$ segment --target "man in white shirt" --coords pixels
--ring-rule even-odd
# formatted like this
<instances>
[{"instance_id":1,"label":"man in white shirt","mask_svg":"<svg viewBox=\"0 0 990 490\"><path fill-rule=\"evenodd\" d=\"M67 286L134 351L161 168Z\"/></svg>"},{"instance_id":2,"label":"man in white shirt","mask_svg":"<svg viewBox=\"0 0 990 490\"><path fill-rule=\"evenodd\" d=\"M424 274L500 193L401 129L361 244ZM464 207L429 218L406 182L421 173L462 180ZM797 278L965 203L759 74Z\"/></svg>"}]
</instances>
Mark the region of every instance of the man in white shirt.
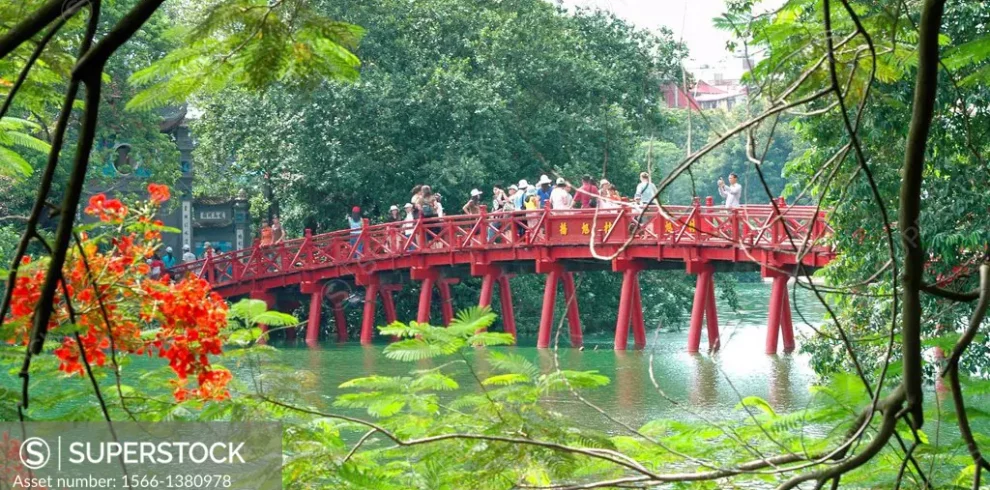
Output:
<instances>
[{"instance_id":1,"label":"man in white shirt","mask_svg":"<svg viewBox=\"0 0 990 490\"><path fill-rule=\"evenodd\" d=\"M742 187L738 182L738 176L734 173L729 174L729 184L727 187L721 177L718 182L719 193L725 200L725 207L731 208L736 207L740 207L741 203L741 197Z\"/></svg>"},{"instance_id":2,"label":"man in white shirt","mask_svg":"<svg viewBox=\"0 0 990 490\"><path fill-rule=\"evenodd\" d=\"M190 251L190 245L183 245L182 263L192 262L196 260L196 256Z\"/></svg>"},{"instance_id":3,"label":"man in white shirt","mask_svg":"<svg viewBox=\"0 0 990 490\"><path fill-rule=\"evenodd\" d=\"M650 204L657 192L656 186L650 181L649 173L643 172L640 175L641 182L637 186L634 198L645 206Z\"/></svg>"},{"instance_id":4,"label":"man in white shirt","mask_svg":"<svg viewBox=\"0 0 990 490\"><path fill-rule=\"evenodd\" d=\"M551 208L554 210L565 209L571 209L573 202L573 198L566 189L566 181L563 177L557 179L555 188L551 191L549 200L551 204Z\"/></svg>"}]
</instances>

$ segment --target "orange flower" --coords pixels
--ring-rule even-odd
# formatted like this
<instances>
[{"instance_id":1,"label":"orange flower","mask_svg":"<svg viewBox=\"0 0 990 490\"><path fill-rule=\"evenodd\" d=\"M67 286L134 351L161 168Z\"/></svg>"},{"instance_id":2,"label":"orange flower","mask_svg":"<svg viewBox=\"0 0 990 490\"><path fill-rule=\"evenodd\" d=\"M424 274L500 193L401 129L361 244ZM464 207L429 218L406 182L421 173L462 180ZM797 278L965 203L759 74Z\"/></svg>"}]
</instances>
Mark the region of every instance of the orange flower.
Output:
<instances>
[{"instance_id":1,"label":"orange flower","mask_svg":"<svg viewBox=\"0 0 990 490\"><path fill-rule=\"evenodd\" d=\"M148 185L148 191L152 202L160 204L170 200L170 191L168 186L163 184L155 184L153 183Z\"/></svg>"},{"instance_id":2,"label":"orange flower","mask_svg":"<svg viewBox=\"0 0 990 490\"><path fill-rule=\"evenodd\" d=\"M98 218L112 234L108 237L95 239L82 238L82 253L73 248L67 257L63 270L64 289L75 307L78 339L65 335L54 352L60 372L70 375L85 375L83 355L94 370L103 367L109 357L112 338L117 351L160 357L167 361L175 376L172 382L175 399L223 400L229 397L227 386L231 378L230 372L212 365L210 357L223 354L227 306L205 280L190 276L177 280L148 281L149 268L144 258L160 245L161 222L150 217L156 204L168 199L168 187L154 184L148 189L152 197L152 206L137 205L138 213L128 213L128 207L118 200L98 194L91 197L85 212ZM30 341L31 318L38 302L48 263L47 258L35 262L26 256L21 262L19 275L12 289L12 300L7 324L12 326L0 340L25 345ZM51 306L54 312L48 329L56 334L70 323L66 301L60 295ZM158 329L155 333L142 336L151 327ZM136 228L143 231L119 232ZM99 271L94 277L89 270Z\"/></svg>"}]
</instances>

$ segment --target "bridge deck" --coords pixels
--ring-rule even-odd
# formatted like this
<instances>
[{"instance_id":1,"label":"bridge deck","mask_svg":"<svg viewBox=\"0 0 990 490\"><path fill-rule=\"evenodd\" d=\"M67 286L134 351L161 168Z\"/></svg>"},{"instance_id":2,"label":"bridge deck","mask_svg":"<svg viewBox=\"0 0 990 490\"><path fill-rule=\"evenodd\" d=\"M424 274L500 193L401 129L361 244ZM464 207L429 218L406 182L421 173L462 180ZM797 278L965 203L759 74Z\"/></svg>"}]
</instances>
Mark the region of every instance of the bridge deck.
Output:
<instances>
[{"instance_id":1,"label":"bridge deck","mask_svg":"<svg viewBox=\"0 0 990 490\"><path fill-rule=\"evenodd\" d=\"M536 272L541 272L541 264L567 262L573 267L594 267L590 261L610 263L634 260L658 267L677 267L696 262L725 267L735 264L748 268L766 267L787 268L800 264L813 268L822 267L835 256L827 241L832 232L824 212L812 206L752 205L736 208L696 206L651 206L641 220L636 208L524 211L447 217L369 226L367 220L361 231L343 230L281 242L274 245L233 251L175 267L172 275L191 273L207 279L222 296L230 297L303 283L348 276L358 278L380 272L469 265L473 267L495 264L528 269L531 263Z\"/></svg>"}]
</instances>

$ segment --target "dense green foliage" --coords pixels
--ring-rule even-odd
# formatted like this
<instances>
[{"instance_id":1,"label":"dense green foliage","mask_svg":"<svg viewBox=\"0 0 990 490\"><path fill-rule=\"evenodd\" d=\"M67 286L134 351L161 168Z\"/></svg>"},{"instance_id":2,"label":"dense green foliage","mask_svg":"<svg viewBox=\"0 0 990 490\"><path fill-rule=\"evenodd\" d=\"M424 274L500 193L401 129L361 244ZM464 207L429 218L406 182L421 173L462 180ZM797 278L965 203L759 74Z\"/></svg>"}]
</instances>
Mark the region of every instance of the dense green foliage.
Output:
<instances>
[{"instance_id":1,"label":"dense green foliage","mask_svg":"<svg viewBox=\"0 0 990 490\"><path fill-rule=\"evenodd\" d=\"M603 485L608 480L689 488L811 484L871 488L980 487L987 425L987 338L979 333L984 312L972 305L976 266L986 261L990 232L980 218L990 204L985 188L990 68L990 6L986 1L950 3L936 43L942 46L942 78L924 164L921 194L912 193L899 169L909 142L906 129L918 122L910 95L919 73L917 22L923 22L918 3L790 1L771 15L752 17L749 0L729 2L731 12L721 21L769 54L751 73L752 104L692 124L692 150L718 140L728 127L784 100L824 94L753 131L753 149L742 132L728 139L665 191L670 202L710 193L712 177L741 169L752 201L760 201L749 156L761 159L770 195L808 193L829 208L841 257L824 271L833 315L807 349L827 381L813 389L818 397L808 409L778 415L766 401L740 395L738 417L709 421L656 387L658 396L685 409L692 419L655 421L640 427L609 426L614 432L580 426L553 409L563 399L584 403L579 394L610 382L604 374L539 366L498 349L512 338L485 330L496 320L487 310L469 309L447 328L395 322L380 331L403 338L384 349L388 357L417 364L407 377L370 374L342 385L352 392L334 399L335 413L320 413L308 375L269 362L257 323L292 328L293 318L265 311L260 301L234 305L225 333L235 349L222 359L236 375L230 400L209 403L171 400L164 366L121 354L121 371L103 369L94 377L103 396L98 402L85 378L63 378L52 355L36 357L30 382L59 388L38 394L25 417L36 420L122 418L145 420L281 420L287 423L285 485L300 488L504 488L516 486ZM221 0L202 7L200 18L173 18L180 28L178 52L160 36L169 19L155 17L107 68L97 160L110 141L134 137L149 165L167 162L154 114L120 112L123 99L137 92L123 80L153 60L165 59L133 80L164 84L131 100L139 107L190 95L207 111L200 127L206 192L255 189L289 219L290 227L338 228L344 209L358 203L377 216L387 204L404 202L413 183L430 183L449 196L464 196L466 189L553 173L603 175L629 189L642 168L671 171L687 145L684 115L660 110L658 86L678 79L682 49L665 33L643 33L604 13L579 11L573 15L540 0L475 3L459 0L316 3L290 1ZM71 43L58 43L45 56L44 67L0 126L4 165L12 209L23 209L42 145L72 61ZM904 394L913 384L895 346L910 354L912 341L925 345L918 364L939 380L956 364L939 359L956 346L966 376L947 401L943 389L914 400ZM935 288L898 285L910 264L905 251L920 243L926 255L924 283L964 293L965 301L925 295L920 312L899 309L897 295ZM684 311L663 307L666 299L682 305L691 284L663 276L643 278L653 317L674 324ZM7 376L0 385L0 420L16 419L22 347L3 346L0 355ZM612 312L615 299L598 294L613 276L599 275L580 289L594 307ZM354 46L362 30L334 22L330 32L317 27L332 17L364 27L361 80L353 82L357 62L346 48ZM892 209L924 200L917 230L897 223ZM233 65L208 73L208 58L229 53ZM525 278L519 296L538 297L538 280ZM20 65L0 59L0 80L8 81ZM126 7L108 0L105 19L120 19ZM922 319L921 333L905 332L909 315ZM469 387L456 381L465 371L477 382ZM75 19L64 28L78 35L83 26ZM229 171L244 177L238 182L217 178ZM826 54L825 36L839 47Z\"/></svg>"},{"instance_id":2,"label":"dense green foliage","mask_svg":"<svg viewBox=\"0 0 990 490\"><path fill-rule=\"evenodd\" d=\"M901 17L895 27L890 21L895 12L883 6L864 9L864 22L874 30L878 49L890 47L891 52L880 55L877 73L861 120L860 141L888 214L885 218L876 204L870 183L850 152L840 165L825 166L827 160L849 142L839 112L834 110L813 118L801 118L793 124L799 138L813 144L787 166L795 189L807 188L812 196L820 196L823 205L834 209L835 244L844 253L827 269L825 276L831 286L855 285L852 290L831 296L839 320L856 337L862 363L872 365L881 360L888 341L886 332L891 326L894 288L889 280L860 284L884 269L882 277L890 278L894 269L883 267L891 260L886 238L887 222L900 233L917 233L898 228L896 212L902 176L899 171L911 113L912 70L917 61L913 43L918 37L910 18ZM944 68L926 162L923 190L925 211L920 222L922 245L932 259L926 266L926 283L945 282L952 290L969 291L977 286L976 265L985 259L990 241L990 228L978 216L990 207L990 195L986 191L987 162L982 157L990 148L990 88L984 84L962 84L963 79L986 69L987 24L990 20L990 5L986 2L949 3L943 28ZM934 356L934 346L948 352L968 320L973 308L926 296L925 308L924 339L930 356ZM824 324L825 334L805 349L815 354L815 366L824 374L850 368L850 359L844 355L832 321ZM990 344L981 336L962 361L969 371L986 373ZM782 38L780 26L769 26L766 41L783 54L799 45L801 38ZM861 98L869 72L864 60L855 76L850 100ZM787 73L796 73L805 67L797 62L781 67ZM899 239L895 233L895 257L903 256ZM801 17L801 9L796 6L784 13ZM757 73L770 69L761 65ZM926 371L934 373L934 363Z\"/></svg>"},{"instance_id":3,"label":"dense green foliage","mask_svg":"<svg viewBox=\"0 0 990 490\"><path fill-rule=\"evenodd\" d=\"M412 185L427 182L447 198L445 208L458 210L473 186L490 193L490 188L557 172L574 180L584 173L611 178L623 188L632 188L647 162L636 159L635 145L652 131L662 131L658 108L662 84L679 78L679 63L685 51L664 31L652 35L606 13L582 11L570 14L541 0L520 0L492 3L457 0L431 0L418 2L335 2L324 7L328 14L362 26L367 32L357 53L363 62L360 81L353 84L329 84L309 93L282 86L259 95L233 90L203 100L204 117L196 129L200 138L199 159L207 176L236 175L234 180L205 178L202 191L272 190L287 226L299 232L303 226L338 229L348 208L359 204L375 217L385 215L389 205L408 202Z\"/></svg>"}]
</instances>

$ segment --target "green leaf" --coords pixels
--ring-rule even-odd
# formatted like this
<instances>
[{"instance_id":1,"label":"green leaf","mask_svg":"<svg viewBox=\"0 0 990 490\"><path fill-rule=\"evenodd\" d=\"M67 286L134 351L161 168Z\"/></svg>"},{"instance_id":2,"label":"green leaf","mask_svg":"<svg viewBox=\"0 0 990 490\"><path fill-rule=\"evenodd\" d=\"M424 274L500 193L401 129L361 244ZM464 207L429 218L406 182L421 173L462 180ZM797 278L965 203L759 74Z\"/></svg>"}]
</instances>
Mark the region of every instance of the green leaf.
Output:
<instances>
[{"instance_id":1,"label":"green leaf","mask_svg":"<svg viewBox=\"0 0 990 490\"><path fill-rule=\"evenodd\" d=\"M757 408L772 417L778 416L768 402L761 398L756 396L750 396L742 399L735 407L736 411L742 409L745 407L752 407Z\"/></svg>"},{"instance_id":2,"label":"green leaf","mask_svg":"<svg viewBox=\"0 0 990 490\"><path fill-rule=\"evenodd\" d=\"M27 161L16 152L7 148L0 146L0 175L11 176L16 175L29 176L33 173L33 169Z\"/></svg>"},{"instance_id":3,"label":"green leaf","mask_svg":"<svg viewBox=\"0 0 990 490\"><path fill-rule=\"evenodd\" d=\"M291 315L275 311L266 311L253 317L251 320L253 324L259 324L271 326L288 326L297 324L298 320Z\"/></svg>"},{"instance_id":4,"label":"green leaf","mask_svg":"<svg viewBox=\"0 0 990 490\"><path fill-rule=\"evenodd\" d=\"M482 381L482 384L488 386L503 386L521 383L526 383L532 381L529 377L523 374L513 373L502 374L489 377Z\"/></svg>"},{"instance_id":5,"label":"green leaf","mask_svg":"<svg viewBox=\"0 0 990 490\"><path fill-rule=\"evenodd\" d=\"M440 391L451 391L459 388L458 383L453 379L439 372L431 372L414 379L409 387L413 391L429 390Z\"/></svg>"}]
</instances>

